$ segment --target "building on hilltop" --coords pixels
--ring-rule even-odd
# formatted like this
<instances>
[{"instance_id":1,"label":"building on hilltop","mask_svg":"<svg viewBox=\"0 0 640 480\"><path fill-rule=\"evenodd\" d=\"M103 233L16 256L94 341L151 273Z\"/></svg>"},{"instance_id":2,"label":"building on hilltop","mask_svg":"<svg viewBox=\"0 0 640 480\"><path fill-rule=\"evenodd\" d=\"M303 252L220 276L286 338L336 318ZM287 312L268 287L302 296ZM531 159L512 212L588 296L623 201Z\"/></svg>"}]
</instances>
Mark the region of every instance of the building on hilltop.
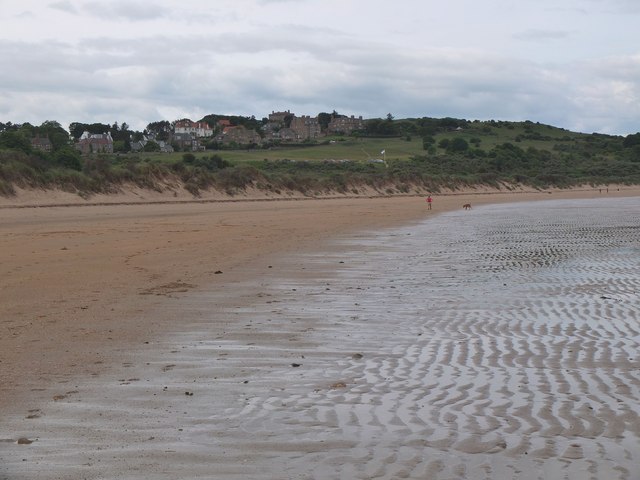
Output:
<instances>
[{"instance_id":1,"label":"building on hilltop","mask_svg":"<svg viewBox=\"0 0 640 480\"><path fill-rule=\"evenodd\" d=\"M259 134L254 130L249 130L241 125L236 126L231 126L225 127L223 132L215 139L225 145L235 143L240 145L259 144L262 140Z\"/></svg>"},{"instance_id":2,"label":"building on hilltop","mask_svg":"<svg viewBox=\"0 0 640 480\"><path fill-rule=\"evenodd\" d=\"M192 133L174 133L171 138L171 142L178 150L183 151L197 151L205 149L200 143L196 135Z\"/></svg>"},{"instance_id":3,"label":"building on hilltop","mask_svg":"<svg viewBox=\"0 0 640 480\"><path fill-rule=\"evenodd\" d=\"M46 136L44 137L36 136L31 139L31 145L33 149L45 152L52 152L52 144L49 138Z\"/></svg>"},{"instance_id":4,"label":"building on hilltop","mask_svg":"<svg viewBox=\"0 0 640 480\"><path fill-rule=\"evenodd\" d=\"M91 134L87 131L85 131L76 144L76 148L83 154L100 153L113 153L113 141L110 132L103 134Z\"/></svg>"},{"instance_id":5,"label":"building on hilltop","mask_svg":"<svg viewBox=\"0 0 640 480\"><path fill-rule=\"evenodd\" d=\"M357 117L357 118L352 115L349 117L345 116L341 116L333 117L330 121L328 125L327 131L332 134L338 134L349 135L356 131L364 129L364 122L362 116Z\"/></svg>"},{"instance_id":6,"label":"building on hilltop","mask_svg":"<svg viewBox=\"0 0 640 480\"><path fill-rule=\"evenodd\" d=\"M285 122L285 118L292 115L290 111L288 110L284 112L278 112L272 111L272 112L268 117L268 122L270 123L279 124L283 125Z\"/></svg>"},{"instance_id":7,"label":"building on hilltop","mask_svg":"<svg viewBox=\"0 0 640 480\"><path fill-rule=\"evenodd\" d=\"M174 126L174 134L181 134L188 133L196 135L198 137L208 137L213 136L213 130L207 122L194 122L188 119L184 119L176 122Z\"/></svg>"},{"instance_id":8,"label":"building on hilltop","mask_svg":"<svg viewBox=\"0 0 640 480\"><path fill-rule=\"evenodd\" d=\"M293 129L289 128L282 128L279 130L271 133L271 138L285 142L295 142L297 139L297 134Z\"/></svg>"},{"instance_id":9,"label":"building on hilltop","mask_svg":"<svg viewBox=\"0 0 640 480\"><path fill-rule=\"evenodd\" d=\"M157 144L160 152L166 153L170 153L174 151L174 149L171 144L163 140L159 140L155 134L151 134L145 135L140 140L131 142L131 152L137 152L144 151L145 147L149 142L153 142Z\"/></svg>"},{"instance_id":10,"label":"building on hilltop","mask_svg":"<svg viewBox=\"0 0 640 480\"><path fill-rule=\"evenodd\" d=\"M290 128L295 132L298 140L314 139L322 136L321 127L318 121L317 117L303 116L299 117L294 117L291 121Z\"/></svg>"}]
</instances>

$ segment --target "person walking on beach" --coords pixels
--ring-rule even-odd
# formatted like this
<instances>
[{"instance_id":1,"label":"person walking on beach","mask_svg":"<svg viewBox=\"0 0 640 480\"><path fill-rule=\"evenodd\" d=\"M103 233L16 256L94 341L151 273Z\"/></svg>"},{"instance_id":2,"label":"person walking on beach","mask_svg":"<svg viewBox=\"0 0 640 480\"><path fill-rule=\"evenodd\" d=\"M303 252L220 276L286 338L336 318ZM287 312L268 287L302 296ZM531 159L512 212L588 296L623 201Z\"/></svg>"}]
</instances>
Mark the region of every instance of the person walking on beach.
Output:
<instances>
[{"instance_id":1,"label":"person walking on beach","mask_svg":"<svg viewBox=\"0 0 640 480\"><path fill-rule=\"evenodd\" d=\"M429 195L426 200L428 206L428 210L431 210L432 208L432 197Z\"/></svg>"}]
</instances>

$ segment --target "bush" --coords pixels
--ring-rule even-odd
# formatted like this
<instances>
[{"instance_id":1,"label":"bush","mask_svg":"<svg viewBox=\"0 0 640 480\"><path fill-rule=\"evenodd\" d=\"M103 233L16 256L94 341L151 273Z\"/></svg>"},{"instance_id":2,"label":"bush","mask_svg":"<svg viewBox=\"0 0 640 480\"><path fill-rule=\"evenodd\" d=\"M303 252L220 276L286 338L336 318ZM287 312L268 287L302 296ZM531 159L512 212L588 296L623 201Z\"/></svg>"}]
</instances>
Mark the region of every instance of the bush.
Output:
<instances>
[{"instance_id":1,"label":"bush","mask_svg":"<svg viewBox=\"0 0 640 480\"><path fill-rule=\"evenodd\" d=\"M74 170L78 171L82 171L82 163L81 156L79 151L71 147L64 147L59 150L53 154L55 163L60 166Z\"/></svg>"}]
</instances>

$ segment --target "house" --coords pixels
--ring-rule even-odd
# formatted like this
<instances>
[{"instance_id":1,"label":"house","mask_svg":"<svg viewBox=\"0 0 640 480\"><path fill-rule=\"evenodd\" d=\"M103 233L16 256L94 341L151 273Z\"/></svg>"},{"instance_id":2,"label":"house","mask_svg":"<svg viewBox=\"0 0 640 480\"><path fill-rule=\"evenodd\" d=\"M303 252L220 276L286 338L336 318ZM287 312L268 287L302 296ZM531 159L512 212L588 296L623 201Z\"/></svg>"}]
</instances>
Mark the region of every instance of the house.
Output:
<instances>
[{"instance_id":1,"label":"house","mask_svg":"<svg viewBox=\"0 0 640 480\"><path fill-rule=\"evenodd\" d=\"M339 116L332 118L328 125L327 131L332 134L337 134L350 135L355 131L364 129L364 122L362 116L356 118L352 115L351 117L343 116Z\"/></svg>"},{"instance_id":2,"label":"house","mask_svg":"<svg viewBox=\"0 0 640 480\"><path fill-rule=\"evenodd\" d=\"M257 144L261 143L262 139L258 133L254 130L249 130L240 124L239 126L233 126L225 127L221 135L217 136L217 140L223 144L227 145L233 143L241 145Z\"/></svg>"},{"instance_id":3,"label":"house","mask_svg":"<svg viewBox=\"0 0 640 480\"><path fill-rule=\"evenodd\" d=\"M199 141L196 135L192 133L174 133L171 138L171 143L176 146L179 150L184 151L198 151L202 149Z\"/></svg>"},{"instance_id":4,"label":"house","mask_svg":"<svg viewBox=\"0 0 640 480\"><path fill-rule=\"evenodd\" d=\"M83 154L100 153L113 153L113 141L110 132L102 134L91 134L87 131L85 131L76 144L76 148Z\"/></svg>"},{"instance_id":5,"label":"house","mask_svg":"<svg viewBox=\"0 0 640 480\"><path fill-rule=\"evenodd\" d=\"M271 123L275 124L284 125L286 116L292 116L292 115L288 109L287 111L283 112L278 112L272 111L272 112L268 117L268 122Z\"/></svg>"},{"instance_id":6,"label":"house","mask_svg":"<svg viewBox=\"0 0 640 480\"><path fill-rule=\"evenodd\" d=\"M31 139L31 145L33 149L45 152L52 152L52 144L49 138L45 136L45 137L36 136Z\"/></svg>"},{"instance_id":7,"label":"house","mask_svg":"<svg viewBox=\"0 0 640 480\"><path fill-rule=\"evenodd\" d=\"M157 143L160 148L160 152L166 153L170 153L174 151L173 147L170 143L160 140L156 139L155 135L145 135L141 140L137 141L131 142L131 152L138 152L143 151L148 142L153 142Z\"/></svg>"},{"instance_id":8,"label":"house","mask_svg":"<svg viewBox=\"0 0 640 480\"><path fill-rule=\"evenodd\" d=\"M194 122L188 119L184 119L176 122L174 126L174 134L181 134L188 133L193 134L197 137L208 137L213 136L213 130L207 122Z\"/></svg>"},{"instance_id":9,"label":"house","mask_svg":"<svg viewBox=\"0 0 640 480\"><path fill-rule=\"evenodd\" d=\"M314 139L322 136L321 127L318 121L317 117L303 116L299 117L294 117L291 121L290 127L296 134L297 139L300 140Z\"/></svg>"},{"instance_id":10,"label":"house","mask_svg":"<svg viewBox=\"0 0 640 480\"><path fill-rule=\"evenodd\" d=\"M297 134L293 129L289 128L283 128L276 132L273 133L273 138L278 139L285 142L293 142L297 140Z\"/></svg>"}]
</instances>

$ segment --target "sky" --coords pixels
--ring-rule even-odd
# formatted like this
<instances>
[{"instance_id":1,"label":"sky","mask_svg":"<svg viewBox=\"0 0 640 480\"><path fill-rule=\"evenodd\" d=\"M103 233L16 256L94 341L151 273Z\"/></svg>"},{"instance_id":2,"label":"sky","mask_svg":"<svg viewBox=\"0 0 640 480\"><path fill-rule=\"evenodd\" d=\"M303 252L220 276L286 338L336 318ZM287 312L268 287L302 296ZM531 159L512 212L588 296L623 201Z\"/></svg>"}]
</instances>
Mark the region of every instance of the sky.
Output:
<instances>
[{"instance_id":1,"label":"sky","mask_svg":"<svg viewBox=\"0 0 640 480\"><path fill-rule=\"evenodd\" d=\"M289 110L299 116L331 111L368 118L452 117L479 120L533 121L581 132L626 135L640 130L640 0L283 0L0 0L0 122L40 124L53 119L67 129L71 122L125 123L139 131L152 121L186 119L198 120L210 113L264 117L273 111Z\"/></svg>"}]
</instances>

